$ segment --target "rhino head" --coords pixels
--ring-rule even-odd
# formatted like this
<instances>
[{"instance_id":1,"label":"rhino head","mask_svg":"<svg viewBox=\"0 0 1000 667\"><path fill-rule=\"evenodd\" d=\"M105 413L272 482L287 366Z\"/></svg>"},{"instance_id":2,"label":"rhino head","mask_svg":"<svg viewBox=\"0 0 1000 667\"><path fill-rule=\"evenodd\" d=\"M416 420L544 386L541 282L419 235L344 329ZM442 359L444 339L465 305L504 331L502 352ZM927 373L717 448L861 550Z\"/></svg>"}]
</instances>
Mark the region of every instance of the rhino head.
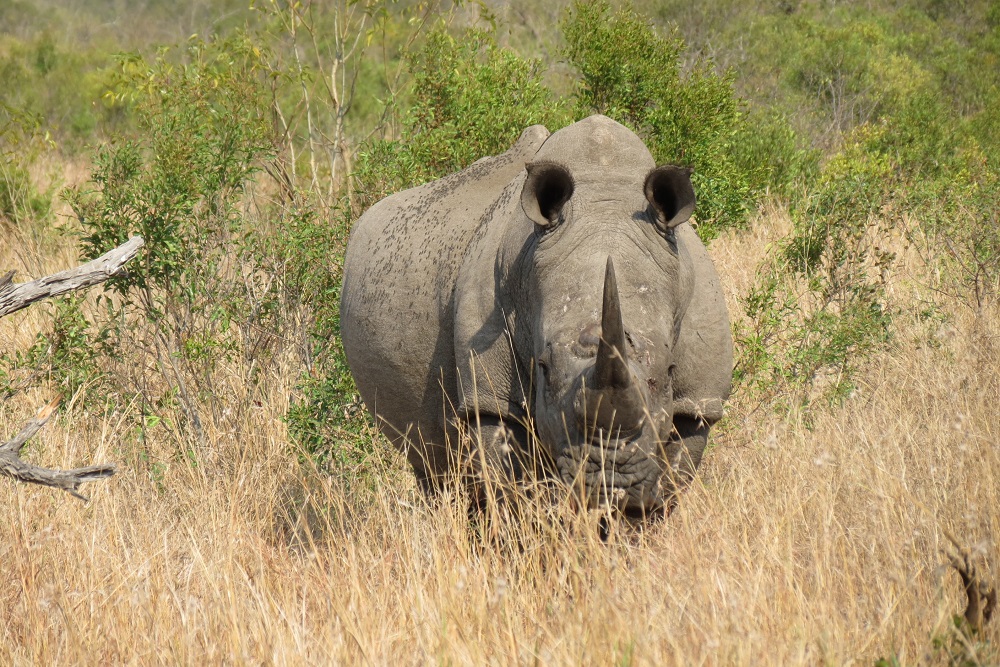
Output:
<instances>
[{"instance_id":1,"label":"rhino head","mask_svg":"<svg viewBox=\"0 0 1000 667\"><path fill-rule=\"evenodd\" d=\"M528 166L520 200L522 211L535 227L520 269L521 312L530 311L522 345L531 352L523 363L532 369L531 415L536 436L564 482L581 492L589 506L610 506L629 516L660 514L670 502L678 486L678 433L674 426L674 381L681 324L693 294L691 257L677 242L674 228L689 219L696 201L688 169L674 166L655 167L644 145L622 126L608 124L575 145L545 146ZM547 159L550 152L559 154L559 161Z\"/></svg>"}]
</instances>

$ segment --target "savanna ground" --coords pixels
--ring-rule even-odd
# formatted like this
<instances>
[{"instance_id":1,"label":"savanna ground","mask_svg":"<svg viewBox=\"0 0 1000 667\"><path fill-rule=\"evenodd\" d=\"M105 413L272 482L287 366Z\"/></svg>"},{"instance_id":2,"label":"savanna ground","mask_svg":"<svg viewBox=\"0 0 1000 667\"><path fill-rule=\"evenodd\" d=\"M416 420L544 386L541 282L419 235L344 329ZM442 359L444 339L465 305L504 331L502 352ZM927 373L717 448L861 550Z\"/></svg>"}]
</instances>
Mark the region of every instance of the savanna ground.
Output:
<instances>
[{"instance_id":1,"label":"savanna ground","mask_svg":"<svg viewBox=\"0 0 1000 667\"><path fill-rule=\"evenodd\" d=\"M843 190L864 190L869 181L839 175L874 175L912 186L903 158L886 170L862 119L826 119L861 126L861 135L813 133L825 156L800 179L766 185L817 194L759 197L741 224L718 224L708 249L721 275L737 335L738 387L694 483L669 518L638 532L614 525L606 542L599 539L598 516L580 514L558 504L525 504L519 524L470 525L463 499L424 503L403 460L369 429L341 375L335 346L325 367L312 334L326 332L323 306L308 301L331 294L297 276L294 257L281 264L284 290L270 302L259 247L239 242L239 226L227 226L225 240L179 235L180 240L243 251L230 263L189 254L246 291L234 297L206 278L179 277L117 293L110 307L92 292L80 306L35 306L0 320L0 352L6 353L0 407L0 440L10 436L56 394L64 395L61 413L30 442L25 457L56 468L116 460L117 476L83 488L88 504L51 489L0 483L0 662L7 664L870 664L997 664L998 623L973 636L953 622L966 604L959 577L947 563L951 534L973 553L982 572L997 580L1000 491L1000 323L990 254L971 272L951 263L968 239L958 225L936 251L924 220L937 211L885 188L859 217L865 229L826 227L825 248L848 242L853 251L816 259L816 273L776 270L774 261L812 231L805 218L832 220ZM0 221L0 268L16 268L20 281L76 265L87 248L80 235L100 236L115 224L107 208L50 193L85 185L102 168L86 157L48 150L24 166L34 192L51 194L50 208L11 204ZM319 192L310 209L336 220L339 207L321 199L337 169L353 168L348 155L316 171L304 142L297 157L275 141L283 160L247 174L244 188L198 184L200 197L231 204L180 211L204 228L206 221L246 219L273 244L289 243L280 226L309 222L298 194L282 190L281 166ZM398 184L400 165L363 158L355 198ZM234 303L234 311L265 303L274 317L213 328L207 314ZM865 309L884 306L890 320L851 320L832 335L809 312L844 318L858 299ZM795 307L751 305L769 275L781 275L776 293ZM434 134L405 114L390 141L417 128L410 146L433 146ZM187 126L166 103L146 106L197 140L214 129ZM158 289L166 295L148 310L114 308ZM829 287L846 275L866 282L864 291ZM159 312L180 313L189 330L164 324ZM851 354L850 362L812 349L816 342ZM103 328L117 345L109 354L94 331ZM69 355L66 342L94 349L91 356ZM727 220L727 198L719 195L715 220ZM418 153L402 165L432 170ZM336 268L336 253L318 258L304 257ZM321 426L310 423L312 404L320 405ZM893 115L883 109L882 131L890 132ZM153 175L149 189L173 187ZM208 296L184 302L195 286ZM807 351L790 360L784 345ZM949 220L973 214L958 207ZM324 242L341 248L341 233ZM310 244L305 232L290 245ZM185 334L197 327L197 347Z\"/></svg>"}]
</instances>

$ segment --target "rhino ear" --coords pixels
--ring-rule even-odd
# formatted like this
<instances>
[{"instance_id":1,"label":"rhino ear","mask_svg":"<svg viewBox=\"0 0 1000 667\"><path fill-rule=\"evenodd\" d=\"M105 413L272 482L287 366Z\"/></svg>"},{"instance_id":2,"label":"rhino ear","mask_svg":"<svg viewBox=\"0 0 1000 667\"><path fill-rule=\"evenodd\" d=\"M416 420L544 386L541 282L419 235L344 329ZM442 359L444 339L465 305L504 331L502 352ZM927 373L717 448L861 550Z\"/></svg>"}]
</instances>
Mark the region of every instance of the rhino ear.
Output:
<instances>
[{"instance_id":1,"label":"rhino ear","mask_svg":"<svg viewBox=\"0 0 1000 667\"><path fill-rule=\"evenodd\" d=\"M689 219L695 207L695 195L690 177L692 170L688 168L669 165L654 168L647 176L644 187L644 193L654 212L657 226L664 231L673 228Z\"/></svg>"},{"instance_id":2,"label":"rhino ear","mask_svg":"<svg viewBox=\"0 0 1000 667\"><path fill-rule=\"evenodd\" d=\"M559 222L563 208L573 194L574 186L572 176L564 166L551 162L535 162L526 165L527 175L521 194L521 206L526 216L541 227L551 227Z\"/></svg>"}]
</instances>

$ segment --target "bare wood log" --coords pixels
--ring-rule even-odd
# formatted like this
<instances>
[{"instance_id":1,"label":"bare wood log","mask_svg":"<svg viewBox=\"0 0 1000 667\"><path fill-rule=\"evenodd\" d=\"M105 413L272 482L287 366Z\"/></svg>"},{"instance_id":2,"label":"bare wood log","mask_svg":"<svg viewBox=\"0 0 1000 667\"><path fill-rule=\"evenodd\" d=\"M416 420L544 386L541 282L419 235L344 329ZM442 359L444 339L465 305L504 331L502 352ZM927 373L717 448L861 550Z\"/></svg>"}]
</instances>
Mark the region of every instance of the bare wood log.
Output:
<instances>
[{"instance_id":1,"label":"bare wood log","mask_svg":"<svg viewBox=\"0 0 1000 667\"><path fill-rule=\"evenodd\" d=\"M969 627L975 632L980 633L985 625L989 623L997 606L997 590L993 583L984 575L978 571L972 559L973 555L970 551L962 546L959 541L946 529L944 533L959 552L948 554L952 566L959 574L962 580L967 600L967 604L964 616Z\"/></svg>"},{"instance_id":2,"label":"bare wood log","mask_svg":"<svg viewBox=\"0 0 1000 667\"><path fill-rule=\"evenodd\" d=\"M125 263L132 259L145 243L141 236L135 236L117 248L83 265L25 283L13 283L13 270L0 278L0 317L13 313L35 302L103 282L121 272ZM101 464L66 470L50 469L30 464L19 457L26 442L38 432L52 416L61 399L57 398L48 404L10 440L0 446L0 473L20 481L59 488L84 501L89 500L77 491L82 483L100 480L115 474L116 467L112 464Z\"/></svg>"},{"instance_id":3,"label":"bare wood log","mask_svg":"<svg viewBox=\"0 0 1000 667\"><path fill-rule=\"evenodd\" d=\"M54 413L61 399L56 398L40 410L36 416L25 425L19 433L0 447L0 472L20 481L63 489L81 500L88 501L88 498L77 492L80 484L107 478L115 473L116 467L112 464L102 464L67 470L50 469L27 463L20 458L20 452L28 440L40 430Z\"/></svg>"},{"instance_id":4,"label":"bare wood log","mask_svg":"<svg viewBox=\"0 0 1000 667\"><path fill-rule=\"evenodd\" d=\"M126 263L135 256L144 244L142 237L136 235L122 245L94 260L75 268L70 269L25 283L12 283L13 274L9 273L0 279L0 317L13 313L37 301L98 284L118 274Z\"/></svg>"}]
</instances>

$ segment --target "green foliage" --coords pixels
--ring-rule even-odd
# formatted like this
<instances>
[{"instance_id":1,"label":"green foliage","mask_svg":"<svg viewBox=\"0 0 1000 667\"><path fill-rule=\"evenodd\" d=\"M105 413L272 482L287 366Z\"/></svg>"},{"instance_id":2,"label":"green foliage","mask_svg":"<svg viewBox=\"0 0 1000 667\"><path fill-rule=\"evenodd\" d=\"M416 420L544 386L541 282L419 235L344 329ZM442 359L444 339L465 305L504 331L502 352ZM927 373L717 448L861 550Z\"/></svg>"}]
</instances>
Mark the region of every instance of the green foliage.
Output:
<instances>
[{"instance_id":1,"label":"green foliage","mask_svg":"<svg viewBox=\"0 0 1000 667\"><path fill-rule=\"evenodd\" d=\"M52 192L39 192L32 180L29 171L40 155L49 148L49 137L43 134L38 119L23 111L12 108L0 103L0 221L6 220L16 225L20 225L29 220L40 220L47 217L51 209Z\"/></svg>"},{"instance_id":2,"label":"green foliage","mask_svg":"<svg viewBox=\"0 0 1000 667\"><path fill-rule=\"evenodd\" d=\"M355 470L372 451L371 443L365 436L372 431L371 422L360 399L338 337L330 340L330 348L326 350L324 362L317 366L314 373L306 373L298 387L302 397L290 406L286 416L290 434L304 452L316 463L328 470L342 475L347 470Z\"/></svg>"},{"instance_id":3,"label":"green foliage","mask_svg":"<svg viewBox=\"0 0 1000 667\"><path fill-rule=\"evenodd\" d=\"M735 330L740 356L736 376L737 385L767 396L781 395L791 399L791 405L805 405L818 394L832 400L847 395L853 388L853 380L869 355L883 347L891 338L891 309L885 290L885 279L896 257L884 247L893 223L890 212L893 172L889 157L868 147L879 139L879 132L865 127L858 131L847 147L823 168L814 191L793 215L793 230L760 273L760 279L741 300L748 322Z\"/></svg>"},{"instance_id":4,"label":"green foliage","mask_svg":"<svg viewBox=\"0 0 1000 667\"><path fill-rule=\"evenodd\" d=\"M1000 236L996 232L1000 179L989 149L1000 141L987 100L996 99L997 70L980 65L996 62L996 49L986 42L955 40L952 25L916 10L872 13L840 8L822 19L771 17L763 23L782 27L783 40L768 42L772 58L783 65L789 100L811 100L823 113L825 128L814 142L837 146L793 208L793 231L761 271L759 280L742 300L747 320L736 332L739 352L738 383L764 396L785 393L803 401L819 387L828 396L844 395L865 358L891 341L891 306L883 284L895 261L886 241L893 235L904 235L922 252L938 278L932 287L978 310L994 299L1000 284Z\"/></svg>"},{"instance_id":5,"label":"green foliage","mask_svg":"<svg viewBox=\"0 0 1000 667\"><path fill-rule=\"evenodd\" d=\"M179 300L189 305L218 275L220 246L244 232L237 208L244 183L258 169L257 161L273 151L260 72L260 52L246 40L231 40L218 45L192 40L185 55L190 61L179 66L170 62L163 51L152 64L137 56L123 56L114 94L117 101L134 105L144 136L141 141L125 141L100 149L92 176L97 192L76 189L68 197L84 231L83 247L86 258L95 258L138 233L147 241L140 261L125 275L109 283L122 294L132 292L142 300L146 316L158 319Z\"/></svg>"},{"instance_id":6,"label":"green foliage","mask_svg":"<svg viewBox=\"0 0 1000 667\"><path fill-rule=\"evenodd\" d=\"M59 46L51 33L43 30L31 39L13 41L5 52L0 49L0 78L5 84L0 91L0 106L5 104L44 120L46 131L68 147L78 147L92 137L100 120L110 120L115 114L115 110L99 101L104 71L108 63L107 56L95 50L68 51Z\"/></svg>"},{"instance_id":7,"label":"green foliage","mask_svg":"<svg viewBox=\"0 0 1000 667\"><path fill-rule=\"evenodd\" d=\"M498 46L492 34L472 28L456 38L440 27L429 34L426 43L409 56L408 63L412 74L413 100L398 140L377 141L366 148L359 161L356 178L363 208L389 194L462 169L481 157L505 152L528 125L541 124L555 130L570 119L563 106L542 83L540 63L521 58L511 51Z\"/></svg>"},{"instance_id":8,"label":"green foliage","mask_svg":"<svg viewBox=\"0 0 1000 667\"><path fill-rule=\"evenodd\" d=\"M699 201L696 216L701 237L709 240L722 229L743 225L761 193L773 178L786 178L790 155L788 137L776 127L764 141L755 143L746 141L755 134L748 125L746 106L733 92L734 71L719 73L709 59L699 59L685 65L686 48L677 31L660 37L646 19L626 8L612 14L609 2L575 2L561 23L566 42L565 55L581 76L576 92L578 117L594 112L605 114L641 133L657 162L693 166L693 179ZM758 159L773 145L785 154L776 161ZM778 118L771 118L772 125L779 125Z\"/></svg>"},{"instance_id":9,"label":"green foliage","mask_svg":"<svg viewBox=\"0 0 1000 667\"><path fill-rule=\"evenodd\" d=\"M855 379L870 355L891 340L891 316L880 288L870 284L845 290L836 299L822 278L814 278L803 283L792 278L783 265L765 267L762 277L741 300L747 323L736 325L734 333L739 356L733 378L739 392L748 392L756 400L773 403L780 409L807 408L817 399L828 402L841 400L853 391Z\"/></svg>"},{"instance_id":10,"label":"green foliage","mask_svg":"<svg viewBox=\"0 0 1000 667\"><path fill-rule=\"evenodd\" d=\"M101 374L99 362L100 352L105 342L84 316L81 307L83 296L74 296L57 299L53 303L53 321L50 329L38 334L32 346L26 351L6 352L0 355L0 399L16 394L19 387L44 382L59 389L66 396L74 396L82 390L99 382Z\"/></svg>"},{"instance_id":11,"label":"green foliage","mask_svg":"<svg viewBox=\"0 0 1000 667\"><path fill-rule=\"evenodd\" d=\"M978 310L995 299L1000 285L1000 236L996 232L998 217L996 202L1000 200L1000 165L989 157L980 142L983 135L978 124L979 114L970 120L956 117L938 96L915 96L891 118L885 119L881 141L870 148L894 156L898 185L897 191L898 207L907 210L919 224L908 230L908 235L925 253L928 261L938 264L941 280L936 288ZM1000 133L995 129L984 137L988 145L996 141Z\"/></svg>"},{"instance_id":12,"label":"green foliage","mask_svg":"<svg viewBox=\"0 0 1000 667\"><path fill-rule=\"evenodd\" d=\"M785 254L793 269L807 275L814 275L825 270L832 285L854 283L856 275L839 275L847 266L857 264L859 258L853 254L862 251L861 244L866 233L888 202L893 178L893 169L889 157L881 152L868 150L873 135L878 136L878 131L865 126L859 130L849 145L825 165L815 188L795 211L795 227Z\"/></svg>"},{"instance_id":13,"label":"green foliage","mask_svg":"<svg viewBox=\"0 0 1000 667\"><path fill-rule=\"evenodd\" d=\"M779 111L751 106L736 142L734 157L748 175L750 191L755 197L752 203L759 204L765 192L786 202L797 200L803 190L814 181L819 170L820 150L804 147L804 139L793 128L787 117Z\"/></svg>"},{"instance_id":14,"label":"green foliage","mask_svg":"<svg viewBox=\"0 0 1000 667\"><path fill-rule=\"evenodd\" d=\"M119 139L98 150L92 175L93 187L79 187L66 194L82 230L81 249L86 259L95 258L140 233L146 245L125 273L106 284L120 298L105 298L96 325L115 348L135 346L135 337L147 336L152 365L159 369L168 396L177 396L191 426L201 431L195 405L202 400L215 401L213 373L219 361L235 354L252 321L258 325L265 312L243 286L253 281L254 269L243 264L250 255L249 237L256 225L243 208L244 185L274 149L261 63L265 54L244 36L211 43L192 38L179 59L165 49L151 63L138 56L122 56L112 93L115 103L129 106L141 126L141 139ZM149 381L127 366L115 375L122 384L121 393L130 395ZM143 391L143 411L153 410L162 398Z\"/></svg>"},{"instance_id":15,"label":"green foliage","mask_svg":"<svg viewBox=\"0 0 1000 667\"><path fill-rule=\"evenodd\" d=\"M360 435L370 429L367 413L362 409L352 377L348 368L339 335L339 310L342 261L350 219L346 202L327 217L320 217L309 202L301 201L280 212L274 212L280 219L275 229L253 237L253 245L259 249L259 262L264 271L278 278L284 293L281 300L287 308L307 307L311 315L308 332L306 369L297 388L298 397L289 407L286 418L290 434L302 451L316 463L333 470L355 470L372 449L358 444Z\"/></svg>"}]
</instances>

